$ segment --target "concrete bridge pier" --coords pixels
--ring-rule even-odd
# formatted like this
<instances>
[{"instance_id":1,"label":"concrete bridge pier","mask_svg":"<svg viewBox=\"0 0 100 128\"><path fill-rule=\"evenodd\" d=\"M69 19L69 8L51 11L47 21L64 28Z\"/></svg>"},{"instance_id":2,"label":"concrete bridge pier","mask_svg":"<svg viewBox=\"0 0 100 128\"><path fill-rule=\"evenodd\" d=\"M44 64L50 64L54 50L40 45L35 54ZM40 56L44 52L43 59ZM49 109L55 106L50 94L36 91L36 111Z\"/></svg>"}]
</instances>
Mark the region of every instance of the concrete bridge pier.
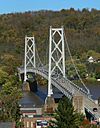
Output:
<instances>
[{"instance_id":1,"label":"concrete bridge pier","mask_svg":"<svg viewBox=\"0 0 100 128\"><path fill-rule=\"evenodd\" d=\"M55 110L55 102L53 97L51 96L49 97L48 95L45 100L44 108L44 112L47 113L53 113Z\"/></svg>"},{"instance_id":2,"label":"concrete bridge pier","mask_svg":"<svg viewBox=\"0 0 100 128\"><path fill-rule=\"evenodd\" d=\"M35 74L36 73L33 73L27 72L27 79L28 80L24 81L24 73L20 73L20 70L18 73L18 77L21 82L23 83L22 86L22 90L27 91L37 92L37 81L35 77L36 77Z\"/></svg>"},{"instance_id":3,"label":"concrete bridge pier","mask_svg":"<svg viewBox=\"0 0 100 128\"><path fill-rule=\"evenodd\" d=\"M83 113L85 115L84 102L84 96L77 94L73 96L73 105L75 110L79 113Z\"/></svg>"}]
</instances>

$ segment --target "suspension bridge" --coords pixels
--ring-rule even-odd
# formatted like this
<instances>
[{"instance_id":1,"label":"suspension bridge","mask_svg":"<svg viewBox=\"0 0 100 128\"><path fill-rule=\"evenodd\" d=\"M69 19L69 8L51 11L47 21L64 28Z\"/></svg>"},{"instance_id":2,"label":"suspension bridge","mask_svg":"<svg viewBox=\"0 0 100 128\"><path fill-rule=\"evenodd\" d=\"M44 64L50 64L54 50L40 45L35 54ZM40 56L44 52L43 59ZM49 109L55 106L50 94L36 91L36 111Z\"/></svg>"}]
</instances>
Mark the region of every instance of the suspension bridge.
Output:
<instances>
[{"instance_id":1,"label":"suspension bridge","mask_svg":"<svg viewBox=\"0 0 100 128\"><path fill-rule=\"evenodd\" d=\"M76 106L80 109L80 111L84 113L85 109L93 115L94 117L99 118L100 118L100 112L98 104L91 98L91 95L89 90L85 85L82 80L79 74L78 73L77 68L76 68L72 58L71 54L66 38L63 27L59 28L54 28L50 27L49 44L49 63L45 65L37 64L36 59L36 53L35 38L33 37L25 37L25 51L24 66L19 68L18 69L19 74L23 74L24 72L24 80L25 82L28 78L27 77L27 73L30 72L37 74L38 74L48 80L48 93L47 97L52 97L53 92L52 87L52 85L59 89L64 95L71 99L75 99L75 102L73 102L74 106ZM65 42L67 46L67 49L71 58L73 64L76 72L84 88L80 87L68 79L66 75L65 66ZM98 111L94 113L93 108L97 108ZM81 100L79 99L77 99L77 96L81 97ZM80 101L82 105L80 106L79 103ZM76 97L76 100L75 98Z\"/></svg>"}]
</instances>

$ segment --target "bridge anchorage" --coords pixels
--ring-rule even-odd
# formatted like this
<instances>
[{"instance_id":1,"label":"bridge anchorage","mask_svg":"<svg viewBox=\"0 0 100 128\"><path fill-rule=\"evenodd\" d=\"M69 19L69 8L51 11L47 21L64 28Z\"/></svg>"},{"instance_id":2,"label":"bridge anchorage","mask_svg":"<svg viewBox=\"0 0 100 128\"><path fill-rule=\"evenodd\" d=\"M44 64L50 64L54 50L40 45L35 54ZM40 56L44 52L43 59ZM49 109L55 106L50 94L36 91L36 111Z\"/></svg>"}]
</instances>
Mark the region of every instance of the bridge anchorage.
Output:
<instances>
[{"instance_id":1,"label":"bridge anchorage","mask_svg":"<svg viewBox=\"0 0 100 128\"><path fill-rule=\"evenodd\" d=\"M65 49L65 43L67 44L67 48L69 52L70 56L71 55L64 32L64 28L63 27L59 28L54 28L50 27L49 44L49 67L47 70L46 66L37 66L36 62L35 43L34 37L25 37L25 58L24 67L18 68L19 74L25 73L24 74L24 81L26 81L28 79L27 74L27 72L31 72L40 75L48 80L48 93L47 97L45 101L45 109L49 110L54 107L54 101L52 97L53 92L52 87L52 85L59 89L64 95L71 99L73 99L73 102L74 108L78 110L78 112L86 113L85 112L85 110L89 112L95 118L100 118L100 111L98 106L92 98L91 99L90 93L86 86L84 84L82 85L86 88L84 89L78 86L68 79L65 74L65 52L64 47ZM94 113L93 110L93 108L97 108L98 112Z\"/></svg>"}]
</instances>

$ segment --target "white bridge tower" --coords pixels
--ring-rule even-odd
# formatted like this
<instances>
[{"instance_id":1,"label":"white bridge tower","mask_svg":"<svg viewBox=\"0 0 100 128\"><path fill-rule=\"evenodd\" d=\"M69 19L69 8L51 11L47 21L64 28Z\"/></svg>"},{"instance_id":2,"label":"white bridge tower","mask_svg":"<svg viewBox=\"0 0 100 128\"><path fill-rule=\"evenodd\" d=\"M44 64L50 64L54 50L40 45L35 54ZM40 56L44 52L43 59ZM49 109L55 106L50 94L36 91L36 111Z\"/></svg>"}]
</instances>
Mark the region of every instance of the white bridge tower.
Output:
<instances>
[{"instance_id":1,"label":"white bridge tower","mask_svg":"<svg viewBox=\"0 0 100 128\"><path fill-rule=\"evenodd\" d=\"M33 68L31 67L35 68L36 67L35 56L35 41L34 36L32 37L27 37L26 35L25 40L25 54L24 67L24 81L28 80L27 79L27 68L31 68L29 67Z\"/></svg>"},{"instance_id":2,"label":"white bridge tower","mask_svg":"<svg viewBox=\"0 0 100 128\"><path fill-rule=\"evenodd\" d=\"M52 91L51 78L57 75L57 73L59 78L59 73L61 76L62 74L64 78L65 76L65 54L64 39L64 31L63 27L59 28L54 28L50 27L50 31L49 44L49 67L48 82L48 97L51 97L52 93Z\"/></svg>"}]
</instances>

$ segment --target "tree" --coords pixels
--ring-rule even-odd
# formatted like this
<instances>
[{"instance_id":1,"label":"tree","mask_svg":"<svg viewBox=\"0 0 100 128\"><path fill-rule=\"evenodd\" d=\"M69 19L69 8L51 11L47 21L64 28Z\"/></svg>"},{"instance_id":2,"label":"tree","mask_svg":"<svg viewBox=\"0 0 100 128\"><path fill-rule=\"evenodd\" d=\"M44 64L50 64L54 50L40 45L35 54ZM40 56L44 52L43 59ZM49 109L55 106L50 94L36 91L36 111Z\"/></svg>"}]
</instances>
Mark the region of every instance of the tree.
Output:
<instances>
[{"instance_id":1,"label":"tree","mask_svg":"<svg viewBox=\"0 0 100 128\"><path fill-rule=\"evenodd\" d=\"M82 78L85 78L87 73L86 65L84 64L77 64L78 70L79 73Z\"/></svg>"},{"instance_id":2,"label":"tree","mask_svg":"<svg viewBox=\"0 0 100 128\"><path fill-rule=\"evenodd\" d=\"M55 116L54 115L55 121L51 121L51 126L49 127L54 128L54 127L57 128L78 128L81 124L81 123L83 120L83 116L80 114L74 111L74 108L72 104L71 99L70 101L67 97L63 97L60 101L57 108Z\"/></svg>"},{"instance_id":3,"label":"tree","mask_svg":"<svg viewBox=\"0 0 100 128\"><path fill-rule=\"evenodd\" d=\"M0 92L0 99L1 105L0 116L0 120L3 121L13 121L18 122L20 118L20 112L19 103L18 105L19 99L20 99L22 95L21 90L19 85L19 81L18 83L14 76L9 76L7 80L2 86L2 90Z\"/></svg>"},{"instance_id":4,"label":"tree","mask_svg":"<svg viewBox=\"0 0 100 128\"><path fill-rule=\"evenodd\" d=\"M6 72L0 67L0 86L6 82L8 78L8 73Z\"/></svg>"},{"instance_id":5,"label":"tree","mask_svg":"<svg viewBox=\"0 0 100 128\"><path fill-rule=\"evenodd\" d=\"M15 56L11 54L5 53L2 57L1 55L1 59L2 65L5 65L5 69L7 72L7 73L11 75L12 74L14 74L17 68L15 68L19 65L19 61L18 58L17 60Z\"/></svg>"}]
</instances>

